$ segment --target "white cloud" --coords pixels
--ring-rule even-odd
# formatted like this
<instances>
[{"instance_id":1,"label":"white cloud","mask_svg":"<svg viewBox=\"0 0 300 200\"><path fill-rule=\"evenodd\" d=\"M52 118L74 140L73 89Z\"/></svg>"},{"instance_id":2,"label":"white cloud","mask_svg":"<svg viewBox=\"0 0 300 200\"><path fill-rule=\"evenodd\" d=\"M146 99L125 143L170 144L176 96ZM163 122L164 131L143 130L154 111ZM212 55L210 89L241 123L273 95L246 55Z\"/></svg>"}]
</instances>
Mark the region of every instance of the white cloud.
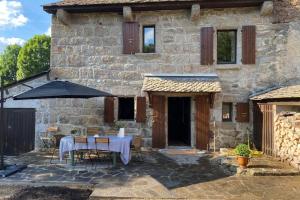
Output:
<instances>
[{"instance_id":1,"label":"white cloud","mask_svg":"<svg viewBox=\"0 0 300 200\"><path fill-rule=\"evenodd\" d=\"M0 37L0 43L6 45L11 45L15 44L22 45L27 41L23 40L25 39L12 37L10 38Z\"/></svg>"},{"instance_id":2,"label":"white cloud","mask_svg":"<svg viewBox=\"0 0 300 200\"><path fill-rule=\"evenodd\" d=\"M51 25L45 33L46 35L51 36Z\"/></svg>"},{"instance_id":3,"label":"white cloud","mask_svg":"<svg viewBox=\"0 0 300 200\"><path fill-rule=\"evenodd\" d=\"M13 0L11 1L4 0L0 0L0 27L8 26L11 27L16 27L21 26L26 24L28 20L28 18L24 16L21 12L22 10L22 6L21 2Z\"/></svg>"}]
</instances>

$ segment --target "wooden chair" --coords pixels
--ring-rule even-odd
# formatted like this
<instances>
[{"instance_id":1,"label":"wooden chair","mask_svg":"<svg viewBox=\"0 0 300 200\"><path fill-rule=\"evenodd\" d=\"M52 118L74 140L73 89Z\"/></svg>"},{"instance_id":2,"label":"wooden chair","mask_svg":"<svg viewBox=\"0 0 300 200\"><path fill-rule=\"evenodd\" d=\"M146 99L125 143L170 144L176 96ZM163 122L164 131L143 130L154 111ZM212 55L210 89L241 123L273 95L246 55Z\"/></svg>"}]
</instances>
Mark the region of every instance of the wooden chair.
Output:
<instances>
[{"instance_id":1,"label":"wooden chair","mask_svg":"<svg viewBox=\"0 0 300 200\"><path fill-rule=\"evenodd\" d=\"M87 136L93 136L97 134L100 135L101 134L101 130L100 127L88 127L87 130Z\"/></svg>"},{"instance_id":2,"label":"wooden chair","mask_svg":"<svg viewBox=\"0 0 300 200\"><path fill-rule=\"evenodd\" d=\"M135 154L139 161L143 161L142 150L141 151L142 145L142 136L138 135L135 135L133 138L131 145L131 150L133 154Z\"/></svg>"},{"instance_id":3,"label":"wooden chair","mask_svg":"<svg viewBox=\"0 0 300 200\"><path fill-rule=\"evenodd\" d=\"M50 164L52 164L52 161L54 157L55 152L59 150L60 143L61 137L62 139L65 135L60 134L56 134L54 135L53 136L53 141L54 145L51 158L50 160ZM67 160L66 158L66 162L67 164Z\"/></svg>"},{"instance_id":4,"label":"wooden chair","mask_svg":"<svg viewBox=\"0 0 300 200\"><path fill-rule=\"evenodd\" d=\"M40 138L43 144L43 147L49 150L50 149L54 147L55 146L54 142L55 143L53 136L54 135L58 132L58 127L48 127L46 131L47 132L41 132L40 134Z\"/></svg>"},{"instance_id":5,"label":"wooden chair","mask_svg":"<svg viewBox=\"0 0 300 200\"><path fill-rule=\"evenodd\" d=\"M118 135L119 131L115 130L105 130L104 132L103 130L104 135L108 135L106 136L113 135Z\"/></svg>"},{"instance_id":6,"label":"wooden chair","mask_svg":"<svg viewBox=\"0 0 300 200\"><path fill-rule=\"evenodd\" d=\"M110 153L111 153L109 149L110 141L108 137L98 137L100 138L95 138L95 152L97 156L98 159L100 159L100 156L101 154L110 155ZM98 145L104 145L107 147L103 150L104 149L99 149Z\"/></svg>"},{"instance_id":7,"label":"wooden chair","mask_svg":"<svg viewBox=\"0 0 300 200\"><path fill-rule=\"evenodd\" d=\"M90 157L91 152L88 145L88 138L86 137L81 136L78 136L74 137L74 146L75 150L74 151L76 152L74 152L77 158L78 161L80 157L80 160L84 159L86 154L88 155L90 161L92 162L91 155ZM79 149L78 145L82 145L85 147Z\"/></svg>"}]
</instances>

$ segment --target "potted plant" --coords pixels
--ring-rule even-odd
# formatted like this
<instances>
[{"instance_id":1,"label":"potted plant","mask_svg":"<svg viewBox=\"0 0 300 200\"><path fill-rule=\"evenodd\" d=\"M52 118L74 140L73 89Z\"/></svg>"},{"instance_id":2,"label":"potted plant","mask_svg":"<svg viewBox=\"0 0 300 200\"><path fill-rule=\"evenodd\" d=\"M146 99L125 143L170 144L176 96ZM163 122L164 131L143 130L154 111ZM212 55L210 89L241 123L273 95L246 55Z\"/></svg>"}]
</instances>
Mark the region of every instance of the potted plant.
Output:
<instances>
[{"instance_id":1,"label":"potted plant","mask_svg":"<svg viewBox=\"0 0 300 200\"><path fill-rule=\"evenodd\" d=\"M249 161L249 157L251 152L249 147L247 146L249 145L244 144L240 144L235 148L235 152L237 156L237 160L239 165L241 166L239 167L246 168L247 166Z\"/></svg>"}]
</instances>

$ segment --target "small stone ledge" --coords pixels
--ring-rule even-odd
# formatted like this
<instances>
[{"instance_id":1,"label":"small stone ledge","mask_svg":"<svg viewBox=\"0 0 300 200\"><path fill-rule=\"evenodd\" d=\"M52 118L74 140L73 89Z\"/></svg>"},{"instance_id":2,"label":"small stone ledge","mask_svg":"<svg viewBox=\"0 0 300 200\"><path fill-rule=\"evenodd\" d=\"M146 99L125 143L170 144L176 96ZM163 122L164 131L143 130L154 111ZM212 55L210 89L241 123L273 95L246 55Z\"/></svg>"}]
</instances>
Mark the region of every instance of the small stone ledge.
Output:
<instances>
[{"instance_id":1,"label":"small stone ledge","mask_svg":"<svg viewBox=\"0 0 300 200\"><path fill-rule=\"evenodd\" d=\"M240 70L241 68L241 66L239 65L218 65L214 68L217 70Z\"/></svg>"},{"instance_id":2,"label":"small stone ledge","mask_svg":"<svg viewBox=\"0 0 300 200\"><path fill-rule=\"evenodd\" d=\"M133 54L137 57L142 58L148 59L146 58L150 59L153 59L158 58L162 55L158 53L137 53Z\"/></svg>"}]
</instances>

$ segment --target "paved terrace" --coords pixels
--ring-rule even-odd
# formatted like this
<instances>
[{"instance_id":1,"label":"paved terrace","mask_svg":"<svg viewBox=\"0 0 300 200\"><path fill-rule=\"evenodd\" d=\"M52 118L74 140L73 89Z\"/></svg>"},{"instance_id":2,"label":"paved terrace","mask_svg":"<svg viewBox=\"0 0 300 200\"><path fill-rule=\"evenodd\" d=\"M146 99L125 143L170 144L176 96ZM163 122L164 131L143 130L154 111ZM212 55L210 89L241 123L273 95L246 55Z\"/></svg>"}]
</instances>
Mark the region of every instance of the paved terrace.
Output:
<instances>
[{"instance_id":1,"label":"paved terrace","mask_svg":"<svg viewBox=\"0 0 300 200\"><path fill-rule=\"evenodd\" d=\"M296 176L274 177L275 176L261 177L240 177L227 175L216 163L212 161L214 158L206 154L184 155L177 155L155 152L144 152L144 162L133 160L125 167L120 161L116 168L111 168L111 164L104 162L95 166L81 164L73 168L69 166L58 164L49 165L49 155L45 153L40 153L33 152L17 157L8 157L7 163L24 163L28 164L28 168L7 178L2 178L0 186L0 199L4 196L21 193L20 191L29 187L46 186L63 186L94 190L90 199L115 198L125 197L130 198L145 198L154 199L163 198L168 199L179 198L188 199L192 198L203 199L244 199L296 199L300 194L300 177ZM52 191L60 191L56 189Z\"/></svg>"}]
</instances>

